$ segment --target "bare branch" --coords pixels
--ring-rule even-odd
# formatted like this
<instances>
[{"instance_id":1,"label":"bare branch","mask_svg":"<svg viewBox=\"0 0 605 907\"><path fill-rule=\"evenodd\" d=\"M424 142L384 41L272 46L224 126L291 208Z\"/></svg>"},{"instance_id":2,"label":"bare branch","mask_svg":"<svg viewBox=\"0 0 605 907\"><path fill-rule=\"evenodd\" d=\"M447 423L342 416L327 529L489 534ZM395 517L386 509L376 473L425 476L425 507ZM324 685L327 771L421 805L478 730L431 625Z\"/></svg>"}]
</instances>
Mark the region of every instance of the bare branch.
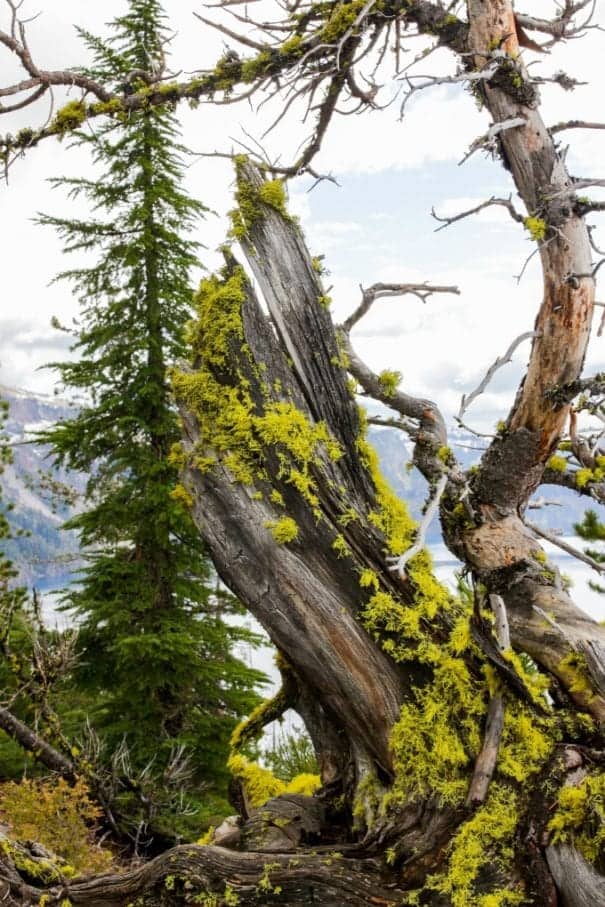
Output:
<instances>
[{"instance_id":1,"label":"bare branch","mask_svg":"<svg viewBox=\"0 0 605 907\"><path fill-rule=\"evenodd\" d=\"M0 706L0 728L50 770L56 772L68 780L75 780L76 772L72 762L43 739L8 710Z\"/></svg>"},{"instance_id":2,"label":"bare branch","mask_svg":"<svg viewBox=\"0 0 605 907\"><path fill-rule=\"evenodd\" d=\"M400 107L400 117L404 116L405 108L413 94L422 90L444 84L452 84L475 83L491 80L498 70L502 62L503 52L489 52L485 55L490 59L482 70L470 72L465 70L450 76L408 75L402 77L407 84L407 89ZM420 84L414 84L413 79L424 79Z\"/></svg>"},{"instance_id":3,"label":"bare branch","mask_svg":"<svg viewBox=\"0 0 605 907\"><path fill-rule=\"evenodd\" d=\"M470 394L462 396L459 411L455 418L458 423L462 425L462 419L464 414L473 401L484 392L496 371L512 360L512 356L519 345L526 340L537 336L536 332L525 332L516 338L511 344L503 356L497 358L487 371L485 375L477 387Z\"/></svg>"},{"instance_id":4,"label":"bare branch","mask_svg":"<svg viewBox=\"0 0 605 907\"><path fill-rule=\"evenodd\" d=\"M525 520L525 524L538 536L558 547L573 557L583 562L589 566L599 574L605 574L605 565L598 562L582 551L570 545L554 534L543 529L539 526L531 521Z\"/></svg>"},{"instance_id":5,"label":"bare branch","mask_svg":"<svg viewBox=\"0 0 605 907\"><path fill-rule=\"evenodd\" d=\"M486 133L473 141L468 151L458 164L463 165L478 149L482 148L493 153L498 152L498 138L499 134L506 130L513 128L517 128L526 124L526 119L522 117L512 117L510 119L492 124Z\"/></svg>"},{"instance_id":6,"label":"bare branch","mask_svg":"<svg viewBox=\"0 0 605 907\"><path fill-rule=\"evenodd\" d=\"M496 766L504 724L504 698L501 691L496 691L491 699L488 708L483 747L476 761L466 801L466 807L478 806L485 801ZM489 601L495 617L494 629L499 650L503 652L511 648L510 633L506 608L503 600L499 594L489 594Z\"/></svg>"},{"instance_id":7,"label":"bare branch","mask_svg":"<svg viewBox=\"0 0 605 907\"><path fill-rule=\"evenodd\" d=\"M555 134L566 130L575 129L589 129L600 130L605 129L605 123L592 122L580 120L570 120L568 121L559 123L549 128L550 134Z\"/></svg>"},{"instance_id":8,"label":"bare branch","mask_svg":"<svg viewBox=\"0 0 605 907\"><path fill-rule=\"evenodd\" d=\"M487 713L484 740L482 749L476 760L473 775L467 796L466 807L475 807L481 805L485 801L497 762L498 755L504 724L504 702L502 693L498 692L490 700Z\"/></svg>"},{"instance_id":9,"label":"bare branch","mask_svg":"<svg viewBox=\"0 0 605 907\"><path fill-rule=\"evenodd\" d=\"M528 503L528 510L538 510L544 507L549 506L563 506L562 502L558 501L545 499L543 496L539 498L533 499Z\"/></svg>"},{"instance_id":10,"label":"bare branch","mask_svg":"<svg viewBox=\"0 0 605 907\"><path fill-rule=\"evenodd\" d=\"M511 646L510 633L506 608L503 600L501 596L496 594L489 594L490 605L494 613L495 619L495 623L494 628L498 645L501 651L507 651Z\"/></svg>"},{"instance_id":11,"label":"bare branch","mask_svg":"<svg viewBox=\"0 0 605 907\"><path fill-rule=\"evenodd\" d=\"M362 300L360 304L344 322L342 328L348 333L357 322L368 312L375 301L380 298L401 296L409 294L414 295L424 302L434 293L448 293L460 295L460 289L455 286L440 286L425 284L413 284L377 283L365 289L361 286Z\"/></svg>"},{"instance_id":12,"label":"bare branch","mask_svg":"<svg viewBox=\"0 0 605 907\"><path fill-rule=\"evenodd\" d=\"M491 198L481 203L475 207L450 217L446 217L437 215L434 208L431 209L431 216L443 225L435 229L435 233L449 226L453 223L475 214L489 207L498 206L505 208L516 222L523 223L524 219L522 215L515 209L510 196L506 199L499 198L492 196Z\"/></svg>"},{"instance_id":13,"label":"bare branch","mask_svg":"<svg viewBox=\"0 0 605 907\"><path fill-rule=\"evenodd\" d=\"M368 395L398 412L406 422L410 419L417 420L419 424L416 434L416 442L414 450L414 462L429 481L433 481L443 473L444 465L437 455L438 450L447 444L447 432L444 419L435 403L425 399L416 398L404 393L390 383L386 383L364 363L354 350L350 338L350 330L368 311L376 299L410 293L424 301L435 292L459 293L458 288L449 286L433 286L426 284L388 284L378 283L365 290L361 288L362 302L342 326L337 327L337 336L343 352L347 358L347 368Z\"/></svg>"},{"instance_id":14,"label":"bare branch","mask_svg":"<svg viewBox=\"0 0 605 907\"><path fill-rule=\"evenodd\" d=\"M419 429L417 424L409 420L402 418L398 419L385 417L372 416L367 419L368 424L383 427L394 428L403 431L413 439L417 438Z\"/></svg>"},{"instance_id":15,"label":"bare branch","mask_svg":"<svg viewBox=\"0 0 605 907\"><path fill-rule=\"evenodd\" d=\"M590 25L594 12L594 0L582 0L576 3L564 0L557 17L551 20L538 18L520 13L515 13L515 21L517 26L532 31L536 31L551 36L552 40L543 47L548 47L560 41L568 40L579 37L588 30L597 26ZM584 10L588 10L588 14L580 23L576 23L573 18Z\"/></svg>"},{"instance_id":16,"label":"bare branch","mask_svg":"<svg viewBox=\"0 0 605 907\"><path fill-rule=\"evenodd\" d=\"M443 472L436 484L433 493L428 502L417 532L416 538L412 546L398 557L388 557L387 561L391 563L390 570L397 573L401 578L405 578L405 568L409 561L423 550L425 546L427 532L439 508L440 501L447 486L448 482L448 477L447 472Z\"/></svg>"},{"instance_id":17,"label":"bare branch","mask_svg":"<svg viewBox=\"0 0 605 907\"><path fill-rule=\"evenodd\" d=\"M234 31L223 25L206 18L194 10L192 14L204 24L209 26L244 45L261 52L266 50L266 46L259 42L253 40L247 36Z\"/></svg>"},{"instance_id":18,"label":"bare branch","mask_svg":"<svg viewBox=\"0 0 605 907\"><path fill-rule=\"evenodd\" d=\"M556 192L548 194L548 200L553 200L562 197L571 195L580 190L593 187L601 188L605 187L605 179L590 178L586 179L574 179L570 184Z\"/></svg>"}]
</instances>

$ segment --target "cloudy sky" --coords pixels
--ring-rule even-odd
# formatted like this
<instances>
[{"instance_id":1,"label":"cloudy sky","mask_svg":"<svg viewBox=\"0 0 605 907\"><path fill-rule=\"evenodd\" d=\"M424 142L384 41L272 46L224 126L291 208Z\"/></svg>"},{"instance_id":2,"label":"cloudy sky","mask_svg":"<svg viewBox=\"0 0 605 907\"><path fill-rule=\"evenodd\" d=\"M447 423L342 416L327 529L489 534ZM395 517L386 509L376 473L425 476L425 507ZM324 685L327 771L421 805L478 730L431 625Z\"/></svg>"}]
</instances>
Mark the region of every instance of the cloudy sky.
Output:
<instances>
[{"instance_id":1,"label":"cloudy sky","mask_svg":"<svg viewBox=\"0 0 605 907\"><path fill-rule=\"evenodd\" d=\"M357 347L373 367L400 369L407 390L437 399L449 417L457 410L461 393L475 386L488 365L520 333L531 329L541 295L537 258L530 263L520 284L515 280L533 246L524 230L496 208L437 233L429 211L453 214L493 195L513 192L508 176L498 163L477 152L462 166L457 165L473 140L486 131L490 121L461 86L441 86L414 96L402 122L397 107L363 116L336 119L315 166L323 172L333 171L341 186L324 182L308 193L309 180L296 180L290 187L291 207L300 215L311 251L325 254L337 320L343 317L359 299L359 285L382 281L426 281L460 286L461 296L438 296L425 305L413 298L383 300L356 330ZM78 311L66 285L48 285L55 273L67 264L56 235L32 222L37 212L79 213L60 191L49 187L50 176L91 172L86 153L52 139L11 168L9 186L1 186L4 303L0 315L0 383L51 392L54 376L40 367L65 351L65 337L50 327L51 315L69 321ZM41 14L30 26L30 43L35 59L47 68L65 68L85 60L73 24L103 35L106 21L126 8L125 0L25 0L28 12ZM597 30L539 60L540 71L549 75L562 68L588 84L569 94L552 85L542 90L546 123L577 117L598 120L602 106L601 74L605 35ZM280 109L274 105L259 112L246 104L219 107L203 104L197 110L181 109L185 143L196 152L229 151L248 133L259 138ZM188 189L217 212L200 225L199 238L206 246L201 263L211 269L220 262L215 250L225 235L225 213L231 205L232 173L227 161L198 157L187 172ZM172 65L183 74L211 66L224 47L221 37L193 17L199 0L165 0L174 34ZM528 355L527 344L473 407L468 420L477 427L487 429L505 415ZM573 131L562 136L570 145L568 160L574 176L600 175L598 163L605 158L605 133ZM296 112L262 142L271 153L290 161L303 134ZM45 120L46 108L0 119L3 133ZM444 51L424 65L429 72L452 72L455 64ZM604 340L593 339L589 366L605 367ZM554 15L554 4L528 0L527 13ZM17 73L10 61L0 57L0 77L4 81ZM410 53L417 53L423 44L416 40Z\"/></svg>"}]
</instances>

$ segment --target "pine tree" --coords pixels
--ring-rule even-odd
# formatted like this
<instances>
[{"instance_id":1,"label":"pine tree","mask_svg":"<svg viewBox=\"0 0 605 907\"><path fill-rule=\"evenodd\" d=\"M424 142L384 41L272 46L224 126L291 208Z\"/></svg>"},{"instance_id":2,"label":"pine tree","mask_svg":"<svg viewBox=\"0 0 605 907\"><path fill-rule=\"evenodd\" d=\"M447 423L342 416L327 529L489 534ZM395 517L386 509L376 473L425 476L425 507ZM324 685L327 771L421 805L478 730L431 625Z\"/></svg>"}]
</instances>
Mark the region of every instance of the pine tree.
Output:
<instances>
[{"instance_id":1,"label":"pine tree","mask_svg":"<svg viewBox=\"0 0 605 907\"><path fill-rule=\"evenodd\" d=\"M589 509L585 513L583 521L574 525L575 533L586 541L601 542L605 541L605 524L600 521L596 512ZM599 564L605 564L605 552L596 549L588 548L584 552ZM599 593L605 594L605 587L600 584L593 581L589 580L588 584L590 588Z\"/></svg>"},{"instance_id":2,"label":"pine tree","mask_svg":"<svg viewBox=\"0 0 605 907\"><path fill-rule=\"evenodd\" d=\"M89 474L86 509L67 524L76 529L89 559L78 584L67 591L66 604L77 609L82 655L77 680L81 691L95 694L96 707L91 719L110 750L127 741L134 771L151 762L159 785L177 745L185 745L192 756L192 789L205 785L204 802L225 788L227 743L235 722L256 703L254 688L264 677L235 657L235 644L254 637L224 617L238 609L234 600L211 584L212 571L189 513L172 451L179 437L177 416L171 401L166 367L184 352L183 330L191 312L190 271L197 262L197 245L189 236L205 206L187 196L181 186L186 151L179 142L177 122L170 110L154 108L109 123L94 135L79 133L78 142L89 147L96 171L93 178L62 178L55 181L73 199L84 198L93 216L83 220L43 216L40 221L57 228L67 251L95 256L92 264L59 274L74 286L82 306L73 349L75 360L54 364L65 387L85 399L76 417L59 423L42 437L51 444L56 463ZM127 14L114 20L111 40L106 43L86 32L80 32L94 56L93 73L112 84L140 88L163 69L166 38L161 7L157 0L131 0Z\"/></svg>"}]
</instances>

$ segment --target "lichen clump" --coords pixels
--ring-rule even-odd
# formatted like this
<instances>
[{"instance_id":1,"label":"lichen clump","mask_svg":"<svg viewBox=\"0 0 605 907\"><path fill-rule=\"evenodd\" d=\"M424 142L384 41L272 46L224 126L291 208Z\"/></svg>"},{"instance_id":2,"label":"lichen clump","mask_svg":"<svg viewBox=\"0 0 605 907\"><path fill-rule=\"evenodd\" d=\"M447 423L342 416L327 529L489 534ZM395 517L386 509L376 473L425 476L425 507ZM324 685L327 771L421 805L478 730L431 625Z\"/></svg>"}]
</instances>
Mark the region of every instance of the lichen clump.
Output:
<instances>
[{"instance_id":1,"label":"lichen clump","mask_svg":"<svg viewBox=\"0 0 605 907\"><path fill-rule=\"evenodd\" d=\"M58 135L61 136L77 128L83 124L86 118L86 106L84 102L80 100L72 100L58 110L52 122L51 127L52 131Z\"/></svg>"},{"instance_id":2,"label":"lichen clump","mask_svg":"<svg viewBox=\"0 0 605 907\"><path fill-rule=\"evenodd\" d=\"M377 807L381 816L419 798L437 796L442 804L458 809L464 805L474 764L482 746L488 702L495 693L506 695L500 680L489 663L479 672L469 667L483 659L473 643L470 628L473 604L463 597L455 598L434 578L429 553L421 552L406 565L407 580L414 596L410 604L385 588L378 573L366 567L359 571L359 584L370 596L361 614L362 623L396 662L409 664L413 676L418 678L406 699L390 735L396 779ZM513 885L501 885L486 891L482 879L486 867L498 866L507 878L514 863L514 839L519 820L519 790L540 772L552 754L559 734L554 718L511 695L506 697L505 721L495 777L487 800L462 826L448 848L443 872L430 878L424 888L448 895L454 907L503 907L526 903L527 893ZM376 455L362 435L357 446L375 487L378 508L368 515L371 522L384 533L387 553L398 556L412 545L416 529L404 503L397 499L379 472ZM537 671L529 674L516 654L508 651L505 656L540 709L547 712L544 694L546 681ZM364 813L360 803L357 814Z\"/></svg>"},{"instance_id":3,"label":"lichen clump","mask_svg":"<svg viewBox=\"0 0 605 907\"><path fill-rule=\"evenodd\" d=\"M275 210L286 220L292 219L288 213L286 194L283 181L278 179L263 182L258 188L251 184L243 175L242 169L246 158L236 158L237 180L236 197L237 207L230 212L231 224L231 236L239 241L247 237L252 226L264 217L263 205Z\"/></svg>"},{"instance_id":4,"label":"lichen clump","mask_svg":"<svg viewBox=\"0 0 605 907\"><path fill-rule=\"evenodd\" d=\"M295 540L298 535L298 527L294 519L286 516L277 521L271 521L266 524L271 533L278 544L286 544Z\"/></svg>"},{"instance_id":5,"label":"lichen clump","mask_svg":"<svg viewBox=\"0 0 605 907\"><path fill-rule=\"evenodd\" d=\"M378 379L382 393L388 398L395 396L398 387L402 379L402 375L399 371L389 370L384 370L378 375Z\"/></svg>"},{"instance_id":6,"label":"lichen clump","mask_svg":"<svg viewBox=\"0 0 605 907\"><path fill-rule=\"evenodd\" d=\"M533 216L529 216L524 219L523 223L530 235L531 239L539 243L545 239L548 226L545 220L541 218Z\"/></svg>"},{"instance_id":7,"label":"lichen clump","mask_svg":"<svg viewBox=\"0 0 605 907\"><path fill-rule=\"evenodd\" d=\"M197 368L191 372L174 371L172 377L174 392L199 417L200 435L190 464L204 473L220 463L230 471L234 481L250 486L271 480L265 465L268 450L277 457L280 464L280 478L298 491L311 507L317 508L316 482L312 474L312 467L320 464L322 458L336 462L344 453L323 422L314 423L290 401L272 399L266 387L262 401L252 399L251 379L244 374L243 367L260 382L260 368L253 363L245 345L242 312L246 299L247 278L241 266L230 263L221 274L203 279L195 299L199 319L189 327L189 338ZM280 520L276 524L275 539L281 543L292 540L296 534L293 526ZM270 493L270 500L283 507L283 495L278 489L275 494ZM239 359L241 367L234 365Z\"/></svg>"},{"instance_id":8,"label":"lichen clump","mask_svg":"<svg viewBox=\"0 0 605 907\"><path fill-rule=\"evenodd\" d=\"M566 471L567 465L567 460L564 456L556 455L551 456L547 463L547 467L554 471L562 473Z\"/></svg>"},{"instance_id":9,"label":"lichen clump","mask_svg":"<svg viewBox=\"0 0 605 907\"><path fill-rule=\"evenodd\" d=\"M493 861L505 871L514 859L513 841L518 820L518 798L507 789L498 785L492 785L488 798L484 806L462 825L450 848L447 874L432 877L429 881L429 887L449 898L452 907L511 907L528 903L525 891L503 888L479 896L475 892L475 884L487 860Z\"/></svg>"},{"instance_id":10,"label":"lichen clump","mask_svg":"<svg viewBox=\"0 0 605 907\"><path fill-rule=\"evenodd\" d=\"M593 864L605 856L605 772L599 772L587 776L579 784L564 786L559 793L556 810L548 826L552 843L571 843L578 848L587 860Z\"/></svg>"}]
</instances>

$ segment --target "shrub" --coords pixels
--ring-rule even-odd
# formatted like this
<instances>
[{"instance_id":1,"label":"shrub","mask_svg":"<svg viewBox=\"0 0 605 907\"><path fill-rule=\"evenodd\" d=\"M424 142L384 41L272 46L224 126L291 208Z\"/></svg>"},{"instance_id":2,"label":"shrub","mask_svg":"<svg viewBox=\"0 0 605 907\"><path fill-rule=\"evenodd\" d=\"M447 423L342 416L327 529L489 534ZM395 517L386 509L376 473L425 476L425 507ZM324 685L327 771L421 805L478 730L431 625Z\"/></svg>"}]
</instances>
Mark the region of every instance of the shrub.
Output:
<instances>
[{"instance_id":1,"label":"shrub","mask_svg":"<svg viewBox=\"0 0 605 907\"><path fill-rule=\"evenodd\" d=\"M72 786L62 779L31 780L25 779L19 783L9 782L0 786L0 816L10 827L11 835L15 840L36 842L55 854L67 864L62 867L62 872L69 875L103 871L110 866L112 855L95 844L94 838L97 822L101 812L91 799L86 784L80 779Z\"/></svg>"}]
</instances>

